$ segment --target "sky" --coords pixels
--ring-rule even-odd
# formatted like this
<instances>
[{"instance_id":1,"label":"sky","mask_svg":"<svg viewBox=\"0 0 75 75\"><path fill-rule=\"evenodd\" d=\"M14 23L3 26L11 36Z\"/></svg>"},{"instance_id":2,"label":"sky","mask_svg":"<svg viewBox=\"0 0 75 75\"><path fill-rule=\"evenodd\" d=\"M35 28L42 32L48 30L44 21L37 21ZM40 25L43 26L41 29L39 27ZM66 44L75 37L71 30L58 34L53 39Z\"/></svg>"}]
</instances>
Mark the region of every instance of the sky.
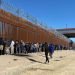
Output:
<instances>
[{"instance_id":1,"label":"sky","mask_svg":"<svg viewBox=\"0 0 75 75\"><path fill-rule=\"evenodd\" d=\"M48 25L47 26L49 29L51 27L56 29L67 28L75 28L75 0L3 0L5 1L12 5L16 8L18 8L26 12L27 12L38 19L40 21Z\"/></svg>"},{"instance_id":2,"label":"sky","mask_svg":"<svg viewBox=\"0 0 75 75\"><path fill-rule=\"evenodd\" d=\"M62 28L67 28L65 27L70 28L71 28L75 27L75 0L7 0L5 1L12 5L16 8L22 9L24 11L29 13L33 16L37 18L38 20L44 22L42 23L46 23L48 27L51 27L57 29Z\"/></svg>"}]
</instances>

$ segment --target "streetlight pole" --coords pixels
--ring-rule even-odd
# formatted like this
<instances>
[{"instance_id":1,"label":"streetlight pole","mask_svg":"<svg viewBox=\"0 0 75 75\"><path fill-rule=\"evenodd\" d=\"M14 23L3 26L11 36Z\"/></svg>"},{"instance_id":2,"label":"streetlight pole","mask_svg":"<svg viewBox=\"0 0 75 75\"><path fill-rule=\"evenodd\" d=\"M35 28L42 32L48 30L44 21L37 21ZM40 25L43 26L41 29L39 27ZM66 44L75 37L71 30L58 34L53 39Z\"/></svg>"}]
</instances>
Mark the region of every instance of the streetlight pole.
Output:
<instances>
[{"instance_id":1,"label":"streetlight pole","mask_svg":"<svg viewBox=\"0 0 75 75\"><path fill-rule=\"evenodd\" d=\"M2 0L0 0L0 10L1 8Z\"/></svg>"},{"instance_id":2,"label":"streetlight pole","mask_svg":"<svg viewBox=\"0 0 75 75\"><path fill-rule=\"evenodd\" d=\"M67 23L66 25L66 30L67 28Z\"/></svg>"}]
</instances>

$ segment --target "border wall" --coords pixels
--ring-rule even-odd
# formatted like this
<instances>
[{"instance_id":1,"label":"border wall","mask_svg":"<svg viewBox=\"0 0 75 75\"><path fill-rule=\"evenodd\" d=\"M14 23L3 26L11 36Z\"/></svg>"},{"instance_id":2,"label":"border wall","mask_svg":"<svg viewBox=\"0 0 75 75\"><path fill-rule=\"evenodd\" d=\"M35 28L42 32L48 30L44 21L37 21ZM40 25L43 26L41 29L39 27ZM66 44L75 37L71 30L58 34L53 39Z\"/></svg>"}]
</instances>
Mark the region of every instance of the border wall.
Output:
<instances>
[{"instance_id":1,"label":"border wall","mask_svg":"<svg viewBox=\"0 0 75 75\"><path fill-rule=\"evenodd\" d=\"M39 42L37 43L42 43L46 42L55 44L56 45L62 45L68 47L69 47L69 44L70 40L66 37L63 35L59 33L54 29L49 28L51 29L46 28L46 26L41 26L41 22L40 24L36 19L31 19L31 22L30 19L28 21L25 17L25 19L21 16L17 15L12 12L9 11L5 8L4 8L6 4L5 4L1 2L0 5L1 9L0 7L0 37L3 37L6 41L7 39L20 40L18 41L23 40L26 42L36 43Z\"/></svg>"}]
</instances>

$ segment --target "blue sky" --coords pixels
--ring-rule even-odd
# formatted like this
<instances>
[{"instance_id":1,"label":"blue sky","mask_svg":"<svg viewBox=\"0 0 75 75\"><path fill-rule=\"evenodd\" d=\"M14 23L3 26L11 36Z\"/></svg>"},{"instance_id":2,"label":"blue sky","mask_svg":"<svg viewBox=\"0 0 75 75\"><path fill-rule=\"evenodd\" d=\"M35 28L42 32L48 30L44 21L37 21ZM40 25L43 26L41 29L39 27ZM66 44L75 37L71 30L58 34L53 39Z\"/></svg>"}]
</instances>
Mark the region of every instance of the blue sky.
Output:
<instances>
[{"instance_id":1,"label":"blue sky","mask_svg":"<svg viewBox=\"0 0 75 75\"><path fill-rule=\"evenodd\" d=\"M12 5L17 8L23 9L25 11L29 13L35 17L40 21L42 21L42 22L47 24L48 27L51 27L56 29L65 28L66 28L66 24L67 24L67 28L75 28L75 0L6 0L6 2L10 3Z\"/></svg>"},{"instance_id":2,"label":"blue sky","mask_svg":"<svg viewBox=\"0 0 75 75\"><path fill-rule=\"evenodd\" d=\"M22 9L27 12L29 13L38 19L38 20L43 22L47 24L48 26L49 27L58 28L56 29L61 28L66 28L66 23L67 25L67 27L71 28L75 27L75 0L7 0L5 1L13 5L14 7Z\"/></svg>"}]
</instances>

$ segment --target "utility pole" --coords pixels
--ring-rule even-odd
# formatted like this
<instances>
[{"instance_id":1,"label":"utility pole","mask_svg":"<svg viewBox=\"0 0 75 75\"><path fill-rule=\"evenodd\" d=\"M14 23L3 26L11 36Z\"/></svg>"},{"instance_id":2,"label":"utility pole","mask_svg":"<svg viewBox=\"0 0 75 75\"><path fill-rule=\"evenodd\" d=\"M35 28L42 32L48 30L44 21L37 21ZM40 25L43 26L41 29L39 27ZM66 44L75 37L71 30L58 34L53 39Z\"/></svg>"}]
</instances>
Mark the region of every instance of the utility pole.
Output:
<instances>
[{"instance_id":1,"label":"utility pole","mask_svg":"<svg viewBox=\"0 0 75 75\"><path fill-rule=\"evenodd\" d=\"M0 0L0 10L1 8L2 0Z\"/></svg>"},{"instance_id":2,"label":"utility pole","mask_svg":"<svg viewBox=\"0 0 75 75\"><path fill-rule=\"evenodd\" d=\"M67 28L67 23L66 25L66 30Z\"/></svg>"}]
</instances>

